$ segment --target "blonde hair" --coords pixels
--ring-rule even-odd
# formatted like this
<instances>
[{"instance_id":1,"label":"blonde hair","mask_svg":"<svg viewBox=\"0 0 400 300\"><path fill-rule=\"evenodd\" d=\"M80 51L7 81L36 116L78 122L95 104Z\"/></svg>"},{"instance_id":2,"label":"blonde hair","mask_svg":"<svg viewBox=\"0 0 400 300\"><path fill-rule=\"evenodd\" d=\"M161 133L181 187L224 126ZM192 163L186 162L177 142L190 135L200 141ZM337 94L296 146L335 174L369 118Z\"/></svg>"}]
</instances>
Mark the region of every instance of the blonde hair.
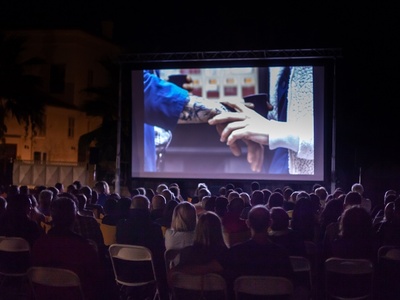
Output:
<instances>
[{"instance_id":1,"label":"blonde hair","mask_svg":"<svg viewBox=\"0 0 400 300\"><path fill-rule=\"evenodd\" d=\"M173 230L180 231L194 231L196 227L197 219L197 215L195 206L192 203L185 201L184 202L180 202L174 209L172 217L171 227Z\"/></svg>"}]
</instances>

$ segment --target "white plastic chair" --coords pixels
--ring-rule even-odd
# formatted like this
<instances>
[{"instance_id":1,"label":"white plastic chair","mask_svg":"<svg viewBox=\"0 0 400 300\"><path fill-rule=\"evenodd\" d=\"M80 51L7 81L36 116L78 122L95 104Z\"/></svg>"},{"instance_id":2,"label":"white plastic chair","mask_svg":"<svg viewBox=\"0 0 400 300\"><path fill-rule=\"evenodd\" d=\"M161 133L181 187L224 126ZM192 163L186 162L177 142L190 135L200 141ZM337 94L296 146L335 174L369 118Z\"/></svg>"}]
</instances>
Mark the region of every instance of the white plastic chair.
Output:
<instances>
[{"instance_id":1,"label":"white plastic chair","mask_svg":"<svg viewBox=\"0 0 400 300\"><path fill-rule=\"evenodd\" d=\"M38 300L43 299L51 299L58 296L59 297L64 296L67 290L62 288L68 288L68 293L71 292L74 298L78 297L82 300L86 299L85 298L79 276L74 272L70 270L61 268L47 267L36 266L28 268L27 274L34 299ZM42 288L42 294L39 298L40 293L37 292L37 287ZM74 289L76 289L76 293L72 293ZM58 291L54 288L60 288Z\"/></svg>"},{"instance_id":2,"label":"white plastic chair","mask_svg":"<svg viewBox=\"0 0 400 300\"><path fill-rule=\"evenodd\" d=\"M306 257L300 256L290 256L290 260L292 265L295 277L295 280L298 279L300 284L302 285L306 284L306 288L308 289L310 293L314 293L316 292L314 288L312 274L311 265L310 261Z\"/></svg>"},{"instance_id":3,"label":"white plastic chair","mask_svg":"<svg viewBox=\"0 0 400 300\"><path fill-rule=\"evenodd\" d=\"M226 300L228 296L227 291L227 285L225 279L221 275L214 273L210 273L202 275L193 275L181 272L171 272L171 286L174 300L199 299L219 299Z\"/></svg>"},{"instance_id":4,"label":"white plastic chair","mask_svg":"<svg viewBox=\"0 0 400 300\"><path fill-rule=\"evenodd\" d=\"M148 285L154 285L154 294L153 299L160 299L159 292L157 283L157 279L151 250L143 246L124 244L111 244L109 247L109 253L111 260L116 283L120 286L120 293L122 293L125 287L142 287Z\"/></svg>"},{"instance_id":5,"label":"white plastic chair","mask_svg":"<svg viewBox=\"0 0 400 300\"><path fill-rule=\"evenodd\" d=\"M371 261L366 259L348 259L335 257L331 257L326 260L324 264L325 272L325 287L326 299L373 299L374 291L373 287L374 285L374 267Z\"/></svg>"},{"instance_id":6,"label":"white plastic chair","mask_svg":"<svg viewBox=\"0 0 400 300\"><path fill-rule=\"evenodd\" d=\"M19 294L23 293L23 285L27 279L27 271L30 266L30 246L27 240L23 238L19 237L1 237L0 240L0 294L5 294L4 288L5 282L9 279L14 278L18 278L20 285L17 289Z\"/></svg>"}]
</instances>

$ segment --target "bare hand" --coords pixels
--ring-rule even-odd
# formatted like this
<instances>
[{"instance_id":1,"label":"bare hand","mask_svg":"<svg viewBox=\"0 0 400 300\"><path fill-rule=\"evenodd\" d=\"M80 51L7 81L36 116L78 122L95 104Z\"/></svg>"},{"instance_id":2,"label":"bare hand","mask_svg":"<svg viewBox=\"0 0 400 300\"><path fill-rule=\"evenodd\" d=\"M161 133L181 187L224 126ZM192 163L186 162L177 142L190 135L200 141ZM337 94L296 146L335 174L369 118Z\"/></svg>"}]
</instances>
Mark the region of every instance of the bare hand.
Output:
<instances>
[{"instance_id":1,"label":"bare hand","mask_svg":"<svg viewBox=\"0 0 400 300\"><path fill-rule=\"evenodd\" d=\"M243 138L243 142L247 145L247 160L249 163L252 171L256 172L260 172L262 168L264 157L264 147L260 144ZM242 153L241 148L237 140L228 145L231 151L234 156L240 156ZM216 129L220 136L224 132L225 128L228 124L226 123L216 123Z\"/></svg>"},{"instance_id":2,"label":"bare hand","mask_svg":"<svg viewBox=\"0 0 400 300\"><path fill-rule=\"evenodd\" d=\"M226 142L228 146L232 145L237 140L243 139L250 140L263 145L268 145L269 138L268 131L268 126L270 121L245 105L241 103L226 103L235 109L237 112L224 112L215 116L208 121L209 125L214 125L227 123L220 134L221 138L221 142Z\"/></svg>"},{"instance_id":3,"label":"bare hand","mask_svg":"<svg viewBox=\"0 0 400 300\"><path fill-rule=\"evenodd\" d=\"M264 158L264 146L258 143L254 142L250 140L243 139L243 140L247 145L247 160L250 165L253 172L261 172L263 164Z\"/></svg>"}]
</instances>

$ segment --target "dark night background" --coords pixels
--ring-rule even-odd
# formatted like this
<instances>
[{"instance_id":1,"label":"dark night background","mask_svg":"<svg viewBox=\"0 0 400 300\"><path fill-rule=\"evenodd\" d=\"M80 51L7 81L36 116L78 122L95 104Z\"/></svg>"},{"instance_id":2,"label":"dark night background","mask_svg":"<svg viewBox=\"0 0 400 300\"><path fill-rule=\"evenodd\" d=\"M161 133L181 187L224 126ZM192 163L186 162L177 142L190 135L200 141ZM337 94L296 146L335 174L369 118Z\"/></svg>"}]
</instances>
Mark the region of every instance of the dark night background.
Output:
<instances>
[{"instance_id":1,"label":"dark night background","mask_svg":"<svg viewBox=\"0 0 400 300\"><path fill-rule=\"evenodd\" d=\"M355 4L338 1L281 1L274 5L272 1L210 2L166 1L162 2L114 1L0 1L0 28L80 28L93 32L100 31L100 21L109 20L114 22L114 40L134 52L156 52L217 51L275 49L291 49L338 48L342 50L342 58L338 60L336 103L337 148L336 152L337 185L348 189L352 183L356 182L361 168L364 180L379 192L390 188L399 189L399 154L397 148L399 142L398 123L398 90L399 48L397 40L400 32L400 14L394 2L390 3L371 1ZM366 193L373 194L366 185Z\"/></svg>"}]
</instances>

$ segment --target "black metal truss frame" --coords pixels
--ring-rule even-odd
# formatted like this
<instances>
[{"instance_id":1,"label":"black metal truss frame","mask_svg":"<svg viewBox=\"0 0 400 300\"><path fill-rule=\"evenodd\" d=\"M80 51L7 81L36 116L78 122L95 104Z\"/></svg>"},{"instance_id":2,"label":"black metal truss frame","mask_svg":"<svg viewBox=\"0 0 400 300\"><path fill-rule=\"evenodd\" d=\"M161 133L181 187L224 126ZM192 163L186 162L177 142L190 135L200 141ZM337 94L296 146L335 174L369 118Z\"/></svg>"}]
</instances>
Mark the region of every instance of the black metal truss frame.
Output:
<instances>
[{"instance_id":1,"label":"black metal truss frame","mask_svg":"<svg viewBox=\"0 0 400 300\"><path fill-rule=\"evenodd\" d=\"M269 50L251 50L229 51L215 51L193 52L182 52L138 53L133 53L120 56L120 63L161 63L186 62L227 61L238 60L242 61L267 60L303 59L334 59L342 57L341 49L335 48L324 48L320 49L291 49Z\"/></svg>"}]
</instances>

